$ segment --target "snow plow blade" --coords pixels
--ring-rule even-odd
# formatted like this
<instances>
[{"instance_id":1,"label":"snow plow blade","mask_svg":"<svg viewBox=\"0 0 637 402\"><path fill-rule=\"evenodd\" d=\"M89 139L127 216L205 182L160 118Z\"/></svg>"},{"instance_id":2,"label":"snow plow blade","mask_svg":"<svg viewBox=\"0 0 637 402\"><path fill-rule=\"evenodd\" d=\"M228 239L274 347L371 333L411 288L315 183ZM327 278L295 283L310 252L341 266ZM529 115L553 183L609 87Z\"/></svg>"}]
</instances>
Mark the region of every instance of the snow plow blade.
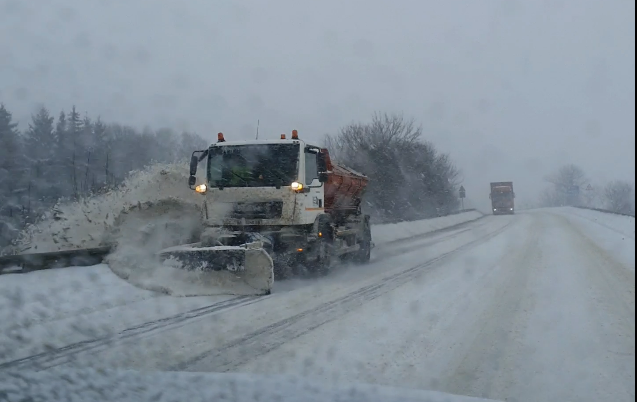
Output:
<instances>
[{"instance_id":1,"label":"snow plow blade","mask_svg":"<svg viewBox=\"0 0 637 402\"><path fill-rule=\"evenodd\" d=\"M177 261L177 268L189 271L196 271L216 276L215 281L221 285L228 285L234 287L238 284L242 284L256 290L261 294L270 294L274 280L273 261L260 242L238 246L227 246L199 247L195 245L179 246L164 249L159 253L162 260Z\"/></svg>"}]
</instances>

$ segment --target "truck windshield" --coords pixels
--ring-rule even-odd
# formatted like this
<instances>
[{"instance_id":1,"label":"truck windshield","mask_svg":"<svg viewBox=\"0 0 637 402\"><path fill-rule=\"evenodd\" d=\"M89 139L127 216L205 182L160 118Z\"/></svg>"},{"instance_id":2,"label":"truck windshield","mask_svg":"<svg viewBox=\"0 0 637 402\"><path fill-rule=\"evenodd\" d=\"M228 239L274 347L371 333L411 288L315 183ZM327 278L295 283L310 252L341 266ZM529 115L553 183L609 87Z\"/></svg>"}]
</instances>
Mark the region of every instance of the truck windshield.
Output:
<instances>
[{"instance_id":1,"label":"truck windshield","mask_svg":"<svg viewBox=\"0 0 637 402\"><path fill-rule=\"evenodd\" d=\"M494 205L499 205L508 206L509 204L513 199L513 192L509 190L507 191L494 191L492 194L492 201Z\"/></svg>"},{"instance_id":2,"label":"truck windshield","mask_svg":"<svg viewBox=\"0 0 637 402\"><path fill-rule=\"evenodd\" d=\"M286 186L297 180L300 145L296 144L260 144L256 145L216 146L211 148L208 161L208 180L211 186L238 187L263 187Z\"/></svg>"}]
</instances>

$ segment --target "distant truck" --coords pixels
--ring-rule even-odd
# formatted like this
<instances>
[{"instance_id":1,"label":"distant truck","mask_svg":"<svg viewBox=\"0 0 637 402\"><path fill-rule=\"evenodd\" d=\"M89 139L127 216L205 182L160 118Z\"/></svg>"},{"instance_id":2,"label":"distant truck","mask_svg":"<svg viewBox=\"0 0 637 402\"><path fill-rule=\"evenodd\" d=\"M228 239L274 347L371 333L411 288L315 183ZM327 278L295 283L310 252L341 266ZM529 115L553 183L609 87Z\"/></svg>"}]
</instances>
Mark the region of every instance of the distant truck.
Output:
<instances>
[{"instance_id":1,"label":"distant truck","mask_svg":"<svg viewBox=\"0 0 637 402\"><path fill-rule=\"evenodd\" d=\"M512 182L492 182L490 184L491 188L490 197L492 205L492 211L494 215L509 214L515 214L515 208L514 201L515 195Z\"/></svg>"}]
</instances>

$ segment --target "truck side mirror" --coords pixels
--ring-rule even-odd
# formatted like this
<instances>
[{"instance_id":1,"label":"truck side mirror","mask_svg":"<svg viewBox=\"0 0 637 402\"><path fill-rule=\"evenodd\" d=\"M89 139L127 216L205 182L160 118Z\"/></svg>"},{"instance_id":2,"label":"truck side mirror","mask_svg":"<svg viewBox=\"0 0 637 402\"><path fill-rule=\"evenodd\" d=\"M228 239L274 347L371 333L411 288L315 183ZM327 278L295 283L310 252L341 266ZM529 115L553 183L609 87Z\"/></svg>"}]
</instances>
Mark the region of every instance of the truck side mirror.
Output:
<instances>
[{"instance_id":1,"label":"truck side mirror","mask_svg":"<svg viewBox=\"0 0 637 402\"><path fill-rule=\"evenodd\" d=\"M194 175L190 175L188 182L189 186L189 187L193 187L196 183L196 177Z\"/></svg>"},{"instance_id":2,"label":"truck side mirror","mask_svg":"<svg viewBox=\"0 0 637 402\"><path fill-rule=\"evenodd\" d=\"M323 153L319 152L318 154L317 152L317 164L318 170L319 172L323 172L327 171L326 161L325 160L325 156Z\"/></svg>"},{"instance_id":3,"label":"truck side mirror","mask_svg":"<svg viewBox=\"0 0 637 402\"><path fill-rule=\"evenodd\" d=\"M194 152L191 157L190 166L190 174L191 178L196 175L199 161L199 158Z\"/></svg>"},{"instance_id":4,"label":"truck side mirror","mask_svg":"<svg viewBox=\"0 0 637 402\"><path fill-rule=\"evenodd\" d=\"M318 178L321 184L322 183L326 183L328 180L328 166L326 155L324 152L318 152L317 157Z\"/></svg>"}]
</instances>

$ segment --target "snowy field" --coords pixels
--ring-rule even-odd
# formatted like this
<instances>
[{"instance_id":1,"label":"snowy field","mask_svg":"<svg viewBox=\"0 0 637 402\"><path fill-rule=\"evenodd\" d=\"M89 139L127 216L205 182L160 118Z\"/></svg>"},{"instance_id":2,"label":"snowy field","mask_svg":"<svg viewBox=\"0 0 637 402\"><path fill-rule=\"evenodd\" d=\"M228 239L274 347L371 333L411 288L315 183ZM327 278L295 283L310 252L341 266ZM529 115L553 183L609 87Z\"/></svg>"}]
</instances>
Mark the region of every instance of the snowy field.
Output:
<instances>
[{"instance_id":1,"label":"snowy field","mask_svg":"<svg viewBox=\"0 0 637 402\"><path fill-rule=\"evenodd\" d=\"M634 219L579 209L560 208L523 212L513 216L486 216L470 213L435 220L374 227L375 248L369 265L337 267L328 277L311 280L289 280L276 283L273 294L265 297L172 297L138 289L113 275L107 266L71 268L0 277L0 289L5 300L1 308L4 333L1 369L48 369L51 377L54 369L91 366L135 370L296 375L337 388L360 383L425 390L505 401L631 401L635 400ZM179 381L199 383L185 374Z\"/></svg>"}]
</instances>

